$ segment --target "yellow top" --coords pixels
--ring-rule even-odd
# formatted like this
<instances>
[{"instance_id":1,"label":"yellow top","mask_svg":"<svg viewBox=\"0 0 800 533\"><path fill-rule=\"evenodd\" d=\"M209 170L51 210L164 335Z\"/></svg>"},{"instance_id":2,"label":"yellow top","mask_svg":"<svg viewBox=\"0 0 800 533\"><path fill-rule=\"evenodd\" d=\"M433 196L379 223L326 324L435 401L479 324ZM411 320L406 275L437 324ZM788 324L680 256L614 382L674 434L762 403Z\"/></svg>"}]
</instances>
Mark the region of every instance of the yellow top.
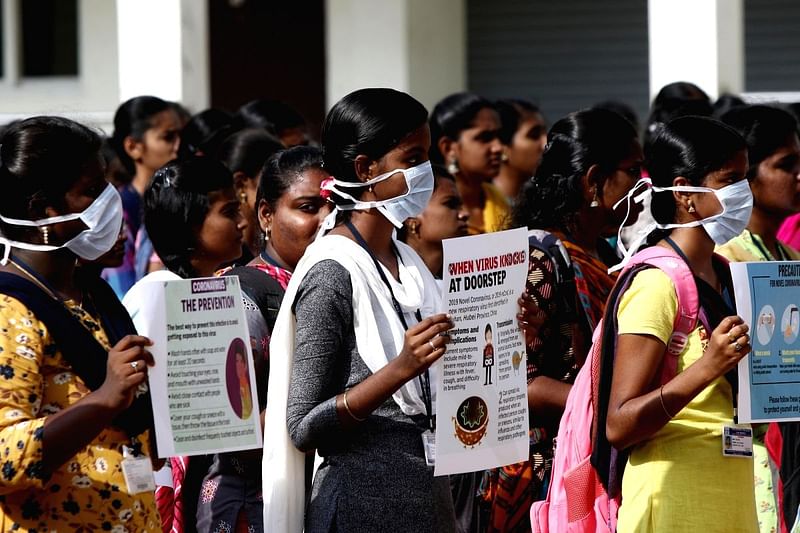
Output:
<instances>
[{"instance_id":1,"label":"yellow top","mask_svg":"<svg viewBox=\"0 0 800 533\"><path fill-rule=\"evenodd\" d=\"M748 262L782 260L800 260L800 253L787 244L778 241L778 245L783 253L784 257L774 257L772 253L767 249L759 235L752 233L746 229L741 234L724 244L716 247L715 251L727 259L732 262Z\"/></svg>"},{"instance_id":2,"label":"yellow top","mask_svg":"<svg viewBox=\"0 0 800 533\"><path fill-rule=\"evenodd\" d=\"M121 467L123 445L131 446L132 441L122 430L106 428L89 444L47 478L42 470L42 435L46 418L86 396L90 391L62 356L44 325L21 302L6 295L0 295L0 419L0 449L4 449L0 473L0 531L108 531L121 532L162 531L152 492L128 495ZM108 339L98 322L76 304L68 302L69 309L88 327L103 346L108 347ZM149 454L148 434L144 433L136 439L144 453Z\"/></svg>"},{"instance_id":3,"label":"yellow top","mask_svg":"<svg viewBox=\"0 0 800 533\"><path fill-rule=\"evenodd\" d=\"M669 422L648 440L633 447L623 476L622 489L622 506L619 513L618 532L758 532L753 485L753 460L749 458L727 458L722 455L722 430L724 425L733 423L732 388L722 376L704 389ZM657 268L639 272L621 299L618 312L619 334L639 334L655 336L666 345L670 337L677 308L675 289L669 277ZM679 357L677 371L681 372L700 358L707 343L707 333L701 324L690 334L686 347Z\"/></svg>"},{"instance_id":4,"label":"yellow top","mask_svg":"<svg viewBox=\"0 0 800 533\"><path fill-rule=\"evenodd\" d=\"M504 195L492 184L487 182L482 184L482 188L485 196L485 203L483 211L483 229L477 228L473 226L468 226L468 231L470 235L500 231L507 228L510 221L510 207Z\"/></svg>"}]
</instances>

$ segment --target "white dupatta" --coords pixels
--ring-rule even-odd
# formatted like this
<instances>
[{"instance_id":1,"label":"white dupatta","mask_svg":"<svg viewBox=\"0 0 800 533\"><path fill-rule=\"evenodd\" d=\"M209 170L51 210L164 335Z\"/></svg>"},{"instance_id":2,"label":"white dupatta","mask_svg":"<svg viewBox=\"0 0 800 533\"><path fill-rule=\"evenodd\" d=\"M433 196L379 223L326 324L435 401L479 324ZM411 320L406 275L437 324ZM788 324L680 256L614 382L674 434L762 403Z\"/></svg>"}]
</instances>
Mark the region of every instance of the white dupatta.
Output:
<instances>
[{"instance_id":1,"label":"white dupatta","mask_svg":"<svg viewBox=\"0 0 800 533\"><path fill-rule=\"evenodd\" d=\"M304 523L305 491L305 454L294 447L288 435L287 422L287 399L295 348L295 316L292 311L298 288L308 271L321 260L334 260L349 271L352 287L353 320L358 353L373 374L398 355L403 345L405 330L396 312L389 292L376 269L373 259L360 245L348 238L336 235L325 235L311 244L296 267L286 291L270 342L270 370L264 436L264 450L262 468L265 531L296 533L302 532ZM394 240L401 259L398 263L400 283L387 273L393 292L405 315L410 318L418 309L424 319L440 309L439 295L435 279L415 251L403 243ZM426 414L418 380L411 380L392 395L393 399L406 415Z\"/></svg>"}]
</instances>

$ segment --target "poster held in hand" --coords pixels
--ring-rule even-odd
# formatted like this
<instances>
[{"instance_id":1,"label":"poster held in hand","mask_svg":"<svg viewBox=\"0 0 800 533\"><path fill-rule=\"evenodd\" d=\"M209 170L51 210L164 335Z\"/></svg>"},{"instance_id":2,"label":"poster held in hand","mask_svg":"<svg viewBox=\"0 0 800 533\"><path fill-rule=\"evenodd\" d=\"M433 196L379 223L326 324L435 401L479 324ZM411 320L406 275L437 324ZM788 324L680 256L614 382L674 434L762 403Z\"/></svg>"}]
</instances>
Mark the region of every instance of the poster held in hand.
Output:
<instances>
[{"instance_id":1,"label":"poster held in hand","mask_svg":"<svg viewBox=\"0 0 800 533\"><path fill-rule=\"evenodd\" d=\"M738 421L745 422L800 421L800 341L798 337L800 326L800 262L784 261L730 263L735 293L737 312L748 326L752 351L738 363L739 386L738 407Z\"/></svg>"},{"instance_id":2,"label":"poster held in hand","mask_svg":"<svg viewBox=\"0 0 800 533\"><path fill-rule=\"evenodd\" d=\"M528 244L527 229L521 228L497 233L443 240L444 254L443 307L452 317L455 327L450 333L452 339L445 354L438 363L436 445L435 475L445 475L493 468L526 460L529 454L529 424L524 339L516 318L519 311L517 300L524 291L528 262Z\"/></svg>"}]
</instances>

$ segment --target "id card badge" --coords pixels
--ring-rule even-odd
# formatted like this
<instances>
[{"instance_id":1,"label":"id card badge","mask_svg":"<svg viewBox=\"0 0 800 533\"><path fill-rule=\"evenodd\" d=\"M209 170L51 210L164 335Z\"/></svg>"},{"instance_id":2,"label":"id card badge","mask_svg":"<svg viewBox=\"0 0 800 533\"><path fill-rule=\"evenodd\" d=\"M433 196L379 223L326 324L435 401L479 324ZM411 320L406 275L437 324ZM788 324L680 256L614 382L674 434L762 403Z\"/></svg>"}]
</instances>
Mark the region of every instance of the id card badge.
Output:
<instances>
[{"instance_id":1,"label":"id card badge","mask_svg":"<svg viewBox=\"0 0 800 533\"><path fill-rule=\"evenodd\" d=\"M422 439L426 462L427 466L435 466L435 456L436 452L435 441L435 436L433 432L429 430L422 433Z\"/></svg>"},{"instance_id":2,"label":"id card badge","mask_svg":"<svg viewBox=\"0 0 800 533\"><path fill-rule=\"evenodd\" d=\"M125 457L121 463L122 472L127 486L127 492L132 495L144 492L151 492L155 490L155 481L150 458L146 456L138 457L133 457L126 448L123 455Z\"/></svg>"},{"instance_id":3,"label":"id card badge","mask_svg":"<svg viewBox=\"0 0 800 533\"><path fill-rule=\"evenodd\" d=\"M732 457L749 458L753 457L753 432L750 426L724 425L723 427L722 440L722 452L724 457Z\"/></svg>"}]
</instances>

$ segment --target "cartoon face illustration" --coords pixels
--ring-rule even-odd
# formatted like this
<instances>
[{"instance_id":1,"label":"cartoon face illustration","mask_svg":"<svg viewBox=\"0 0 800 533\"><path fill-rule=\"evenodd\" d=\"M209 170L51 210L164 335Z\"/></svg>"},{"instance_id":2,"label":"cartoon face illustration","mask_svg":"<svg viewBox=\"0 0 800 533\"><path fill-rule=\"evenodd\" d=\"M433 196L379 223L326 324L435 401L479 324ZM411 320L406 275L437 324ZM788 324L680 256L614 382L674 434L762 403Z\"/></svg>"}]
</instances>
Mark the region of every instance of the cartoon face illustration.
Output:
<instances>
[{"instance_id":1,"label":"cartoon face illustration","mask_svg":"<svg viewBox=\"0 0 800 533\"><path fill-rule=\"evenodd\" d=\"M490 325L488 323L485 329L485 340L487 344L491 344L493 341L493 333Z\"/></svg>"}]
</instances>

